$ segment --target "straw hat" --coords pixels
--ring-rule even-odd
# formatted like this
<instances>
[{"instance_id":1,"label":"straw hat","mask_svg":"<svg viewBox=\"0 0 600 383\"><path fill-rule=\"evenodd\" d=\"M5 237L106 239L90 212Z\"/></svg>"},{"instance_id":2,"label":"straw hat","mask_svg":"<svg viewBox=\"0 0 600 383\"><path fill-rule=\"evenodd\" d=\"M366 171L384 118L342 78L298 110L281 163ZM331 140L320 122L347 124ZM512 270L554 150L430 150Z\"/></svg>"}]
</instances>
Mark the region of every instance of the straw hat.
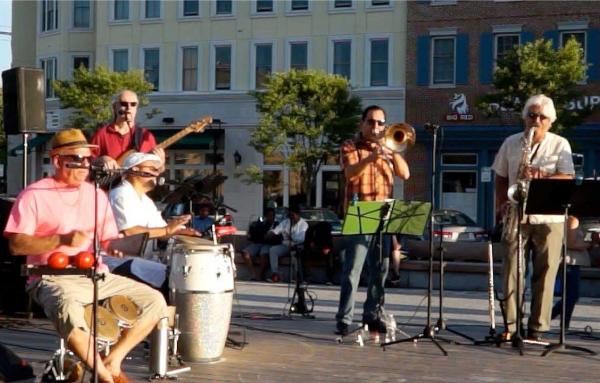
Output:
<instances>
[{"instance_id":1,"label":"straw hat","mask_svg":"<svg viewBox=\"0 0 600 383\"><path fill-rule=\"evenodd\" d=\"M51 141L51 152L56 152L62 149L83 148L97 148L100 146L96 145L88 144L87 140L85 136L81 130L77 129L65 129L57 132L54 136Z\"/></svg>"}]
</instances>

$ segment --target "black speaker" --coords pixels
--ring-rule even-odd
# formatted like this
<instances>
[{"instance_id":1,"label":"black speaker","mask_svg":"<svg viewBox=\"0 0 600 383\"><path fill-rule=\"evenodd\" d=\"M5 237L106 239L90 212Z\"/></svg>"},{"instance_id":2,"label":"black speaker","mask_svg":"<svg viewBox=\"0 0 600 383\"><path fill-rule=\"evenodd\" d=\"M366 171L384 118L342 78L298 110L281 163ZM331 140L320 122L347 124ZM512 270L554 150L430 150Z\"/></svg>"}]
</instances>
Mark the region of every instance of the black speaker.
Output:
<instances>
[{"instance_id":1,"label":"black speaker","mask_svg":"<svg viewBox=\"0 0 600 383\"><path fill-rule=\"evenodd\" d=\"M45 87L44 72L40 69L21 67L17 67L2 72L3 90L4 126L6 134L35 133L42 133L46 132L45 116Z\"/></svg>"}]
</instances>

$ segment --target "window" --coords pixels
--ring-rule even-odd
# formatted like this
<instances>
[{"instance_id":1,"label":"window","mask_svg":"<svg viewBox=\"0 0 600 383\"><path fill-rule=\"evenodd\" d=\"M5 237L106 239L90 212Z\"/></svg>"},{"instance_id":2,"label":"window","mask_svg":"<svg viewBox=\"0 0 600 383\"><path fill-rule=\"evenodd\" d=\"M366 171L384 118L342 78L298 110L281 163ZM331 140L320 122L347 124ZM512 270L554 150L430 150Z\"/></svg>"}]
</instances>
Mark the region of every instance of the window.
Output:
<instances>
[{"instance_id":1,"label":"window","mask_svg":"<svg viewBox=\"0 0 600 383\"><path fill-rule=\"evenodd\" d=\"M197 91L198 65L198 47L183 47L182 50L182 91Z\"/></svg>"},{"instance_id":2,"label":"window","mask_svg":"<svg viewBox=\"0 0 600 383\"><path fill-rule=\"evenodd\" d=\"M73 28L90 28L90 0L75 0L73 3Z\"/></svg>"},{"instance_id":3,"label":"window","mask_svg":"<svg viewBox=\"0 0 600 383\"><path fill-rule=\"evenodd\" d=\"M58 29L58 0L41 0L41 31L44 32L53 31Z\"/></svg>"},{"instance_id":4,"label":"window","mask_svg":"<svg viewBox=\"0 0 600 383\"><path fill-rule=\"evenodd\" d=\"M388 70L389 64L388 51L389 41L386 39L378 39L376 40L371 40L370 73L370 86L388 86Z\"/></svg>"},{"instance_id":5,"label":"window","mask_svg":"<svg viewBox=\"0 0 600 383\"><path fill-rule=\"evenodd\" d=\"M89 70L90 68L90 56L88 55L75 55L77 56L73 56L73 70L79 69L82 66L87 69Z\"/></svg>"},{"instance_id":6,"label":"window","mask_svg":"<svg viewBox=\"0 0 600 383\"><path fill-rule=\"evenodd\" d=\"M145 0L145 9L144 18L149 19L155 18L159 18L161 17L160 13L161 4L160 0Z\"/></svg>"},{"instance_id":7,"label":"window","mask_svg":"<svg viewBox=\"0 0 600 383\"><path fill-rule=\"evenodd\" d=\"M334 8L351 8L352 6L352 0L334 0Z\"/></svg>"},{"instance_id":8,"label":"window","mask_svg":"<svg viewBox=\"0 0 600 383\"><path fill-rule=\"evenodd\" d=\"M159 68L160 70L159 61L159 56L160 52L158 48L149 48L143 49L144 61L144 75L146 80L154 85L154 91L159 91Z\"/></svg>"},{"instance_id":9,"label":"window","mask_svg":"<svg viewBox=\"0 0 600 383\"><path fill-rule=\"evenodd\" d=\"M40 60L40 64L41 68L44 72L45 80L46 94L46 98L54 98L55 96L54 90L52 85L53 81L57 79L57 60L54 56L50 58L45 58Z\"/></svg>"},{"instance_id":10,"label":"window","mask_svg":"<svg viewBox=\"0 0 600 383\"><path fill-rule=\"evenodd\" d=\"M255 88L262 88L267 77L272 71L272 44L256 44L255 76Z\"/></svg>"},{"instance_id":11,"label":"window","mask_svg":"<svg viewBox=\"0 0 600 383\"><path fill-rule=\"evenodd\" d=\"M308 42L291 42L290 45L290 69L301 70L306 70L308 66Z\"/></svg>"},{"instance_id":12,"label":"window","mask_svg":"<svg viewBox=\"0 0 600 383\"><path fill-rule=\"evenodd\" d=\"M371 1L371 5L372 7L383 6L388 6L390 5L390 1L388 0L373 0Z\"/></svg>"},{"instance_id":13,"label":"window","mask_svg":"<svg viewBox=\"0 0 600 383\"><path fill-rule=\"evenodd\" d=\"M195 16L199 16L199 0L184 0L183 3L183 16L186 17Z\"/></svg>"},{"instance_id":14,"label":"window","mask_svg":"<svg viewBox=\"0 0 600 383\"><path fill-rule=\"evenodd\" d=\"M259 13L269 12L273 12L273 1L271 0L256 0L256 12Z\"/></svg>"},{"instance_id":15,"label":"window","mask_svg":"<svg viewBox=\"0 0 600 383\"><path fill-rule=\"evenodd\" d=\"M216 9L215 14L218 15L231 15L232 13L232 9L233 5L231 0L215 0L216 4Z\"/></svg>"},{"instance_id":16,"label":"window","mask_svg":"<svg viewBox=\"0 0 600 383\"><path fill-rule=\"evenodd\" d=\"M231 46L215 46L215 90L227 90L231 89Z\"/></svg>"},{"instance_id":17,"label":"window","mask_svg":"<svg viewBox=\"0 0 600 383\"><path fill-rule=\"evenodd\" d=\"M308 0L292 0L291 3L291 10L294 11L304 10L308 10L309 8Z\"/></svg>"},{"instance_id":18,"label":"window","mask_svg":"<svg viewBox=\"0 0 600 383\"><path fill-rule=\"evenodd\" d=\"M127 72L129 69L129 54L128 49L113 49L112 52L112 68L114 72Z\"/></svg>"},{"instance_id":19,"label":"window","mask_svg":"<svg viewBox=\"0 0 600 383\"><path fill-rule=\"evenodd\" d=\"M583 51L583 57L586 58L586 31L562 31L560 34L560 47L564 47L569 40L573 38L579 43Z\"/></svg>"},{"instance_id":20,"label":"window","mask_svg":"<svg viewBox=\"0 0 600 383\"><path fill-rule=\"evenodd\" d=\"M507 52L514 49L519 46L520 42L520 34L496 34L495 37L495 48L494 59L496 63L500 60L505 56Z\"/></svg>"},{"instance_id":21,"label":"window","mask_svg":"<svg viewBox=\"0 0 600 383\"><path fill-rule=\"evenodd\" d=\"M351 41L333 41L333 73L340 75L350 80L351 72Z\"/></svg>"},{"instance_id":22,"label":"window","mask_svg":"<svg viewBox=\"0 0 600 383\"><path fill-rule=\"evenodd\" d=\"M114 0L113 19L113 20L118 21L129 20L129 11L130 5L128 0Z\"/></svg>"},{"instance_id":23,"label":"window","mask_svg":"<svg viewBox=\"0 0 600 383\"><path fill-rule=\"evenodd\" d=\"M454 84L455 80L455 37L437 37L432 39L432 84L436 85L445 84Z\"/></svg>"}]
</instances>

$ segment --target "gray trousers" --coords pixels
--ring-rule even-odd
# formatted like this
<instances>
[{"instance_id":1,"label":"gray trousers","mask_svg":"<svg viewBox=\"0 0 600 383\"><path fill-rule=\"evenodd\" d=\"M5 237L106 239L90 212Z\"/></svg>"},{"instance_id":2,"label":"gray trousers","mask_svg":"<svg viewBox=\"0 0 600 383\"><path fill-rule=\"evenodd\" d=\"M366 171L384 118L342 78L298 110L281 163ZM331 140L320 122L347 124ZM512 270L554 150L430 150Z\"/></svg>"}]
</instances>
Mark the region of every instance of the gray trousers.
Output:
<instances>
[{"instance_id":1,"label":"gray trousers","mask_svg":"<svg viewBox=\"0 0 600 383\"><path fill-rule=\"evenodd\" d=\"M524 249L524 261L526 265L530 256L533 267L531 282L532 295L531 304L531 312L528 322L528 331L544 332L550 330L551 313L553 302L554 283L561 258L561 248L563 237L563 223L552 223L550 224L522 224L522 230ZM517 241L507 244L508 250L503 260L503 274L506 317L508 326L507 330L511 333L516 332L516 320L517 314L516 297L517 275ZM525 267L523 267L521 286L521 295L524 288Z\"/></svg>"},{"instance_id":2,"label":"gray trousers","mask_svg":"<svg viewBox=\"0 0 600 383\"><path fill-rule=\"evenodd\" d=\"M371 251L368 251L372 235L348 236L345 240L345 257L342 270L341 281L340 300L336 320L350 325L353 319L355 298L363 266L366 259L368 270L368 280L367 297L363 309L363 322L379 318L384 302L384 285L389 268L389 257L391 245L391 238L388 234L383 236L383 249L381 258L379 248L379 240L375 238Z\"/></svg>"}]
</instances>

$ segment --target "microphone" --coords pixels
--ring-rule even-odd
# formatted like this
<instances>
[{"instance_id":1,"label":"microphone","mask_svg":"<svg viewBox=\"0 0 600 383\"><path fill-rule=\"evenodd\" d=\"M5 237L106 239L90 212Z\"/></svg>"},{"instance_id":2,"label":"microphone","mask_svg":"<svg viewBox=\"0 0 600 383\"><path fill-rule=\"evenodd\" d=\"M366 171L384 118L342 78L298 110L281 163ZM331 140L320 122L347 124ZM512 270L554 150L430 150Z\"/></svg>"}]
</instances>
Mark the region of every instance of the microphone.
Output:
<instances>
[{"instance_id":1,"label":"microphone","mask_svg":"<svg viewBox=\"0 0 600 383\"><path fill-rule=\"evenodd\" d=\"M117 112L119 116L120 115L121 116L126 114L126 113L123 109L119 109Z\"/></svg>"},{"instance_id":2,"label":"microphone","mask_svg":"<svg viewBox=\"0 0 600 383\"><path fill-rule=\"evenodd\" d=\"M437 124L435 124L428 122L424 124L424 128L427 132L432 133L436 132L439 128L440 126Z\"/></svg>"},{"instance_id":3,"label":"microphone","mask_svg":"<svg viewBox=\"0 0 600 383\"><path fill-rule=\"evenodd\" d=\"M81 163L73 162L65 163L65 167L72 169L87 169L93 172L106 173L108 174L113 173L119 174L123 173L128 170L121 168L111 169L105 168L105 165L97 165L95 164L85 165Z\"/></svg>"},{"instance_id":4,"label":"microphone","mask_svg":"<svg viewBox=\"0 0 600 383\"><path fill-rule=\"evenodd\" d=\"M158 179L158 175L155 175L151 173L143 171L136 171L130 170L128 173L132 175L138 176L141 177L150 178L157 177ZM163 185L164 183L164 178L162 177L159 178L163 178Z\"/></svg>"}]
</instances>

